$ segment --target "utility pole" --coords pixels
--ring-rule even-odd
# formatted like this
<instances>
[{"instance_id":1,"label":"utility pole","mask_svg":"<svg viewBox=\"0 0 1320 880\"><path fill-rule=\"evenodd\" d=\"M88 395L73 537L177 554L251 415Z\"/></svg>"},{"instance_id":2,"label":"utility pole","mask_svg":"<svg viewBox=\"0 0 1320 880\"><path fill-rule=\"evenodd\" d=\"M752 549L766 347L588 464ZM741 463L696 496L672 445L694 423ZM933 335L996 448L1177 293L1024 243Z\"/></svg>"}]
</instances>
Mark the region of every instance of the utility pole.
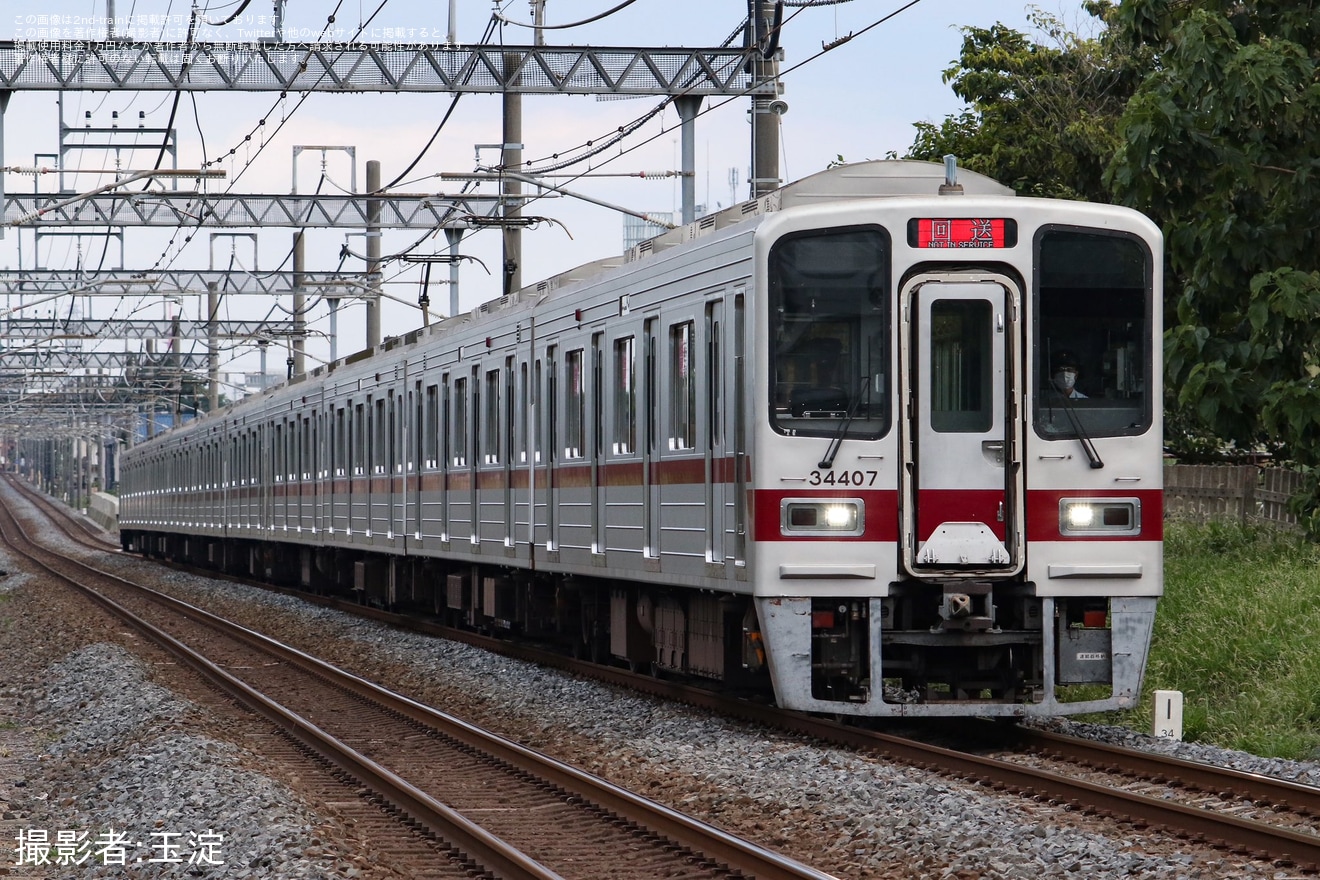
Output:
<instances>
[{"instance_id":1,"label":"utility pole","mask_svg":"<svg viewBox=\"0 0 1320 880\"><path fill-rule=\"evenodd\" d=\"M366 188L368 196L366 239L367 271L371 273L379 272L381 252L380 202L373 198L381 188L381 166L379 160L369 160L366 164ZM379 345L381 341L381 307L379 282L373 282L373 296L369 296L366 301L366 332L365 347L369 349Z\"/></svg>"},{"instance_id":2,"label":"utility pole","mask_svg":"<svg viewBox=\"0 0 1320 880\"><path fill-rule=\"evenodd\" d=\"M779 165L780 118L787 110L787 104L777 97L779 64L778 57L779 23L772 18L768 0L749 0L748 46L752 49L752 75L754 87L768 83L776 83L775 96L753 91L752 105L751 198L758 198L778 188L781 184Z\"/></svg>"},{"instance_id":3,"label":"utility pole","mask_svg":"<svg viewBox=\"0 0 1320 880\"><path fill-rule=\"evenodd\" d=\"M293 375L301 375L306 372L305 361L306 288L305 283L305 230L299 229L294 233L292 259L293 279L292 289L294 333L292 343Z\"/></svg>"},{"instance_id":4,"label":"utility pole","mask_svg":"<svg viewBox=\"0 0 1320 880\"><path fill-rule=\"evenodd\" d=\"M207 347L208 371L208 413L215 414L219 408L219 354L217 326L219 305L218 282L207 282L207 325L208 343Z\"/></svg>"},{"instance_id":5,"label":"utility pole","mask_svg":"<svg viewBox=\"0 0 1320 880\"><path fill-rule=\"evenodd\" d=\"M520 224L523 183L511 175L504 175L501 190L504 199L503 216L505 220L503 231L503 293L508 296L522 288L521 228ZM501 166L505 172L521 172L523 144L522 133L522 95L518 90L505 91L503 99L503 114ZM531 0L534 28L534 43L538 46L544 45L544 25L545 0ZM521 56L509 52L504 57L506 79L513 85L519 84L522 78L514 73Z\"/></svg>"}]
</instances>

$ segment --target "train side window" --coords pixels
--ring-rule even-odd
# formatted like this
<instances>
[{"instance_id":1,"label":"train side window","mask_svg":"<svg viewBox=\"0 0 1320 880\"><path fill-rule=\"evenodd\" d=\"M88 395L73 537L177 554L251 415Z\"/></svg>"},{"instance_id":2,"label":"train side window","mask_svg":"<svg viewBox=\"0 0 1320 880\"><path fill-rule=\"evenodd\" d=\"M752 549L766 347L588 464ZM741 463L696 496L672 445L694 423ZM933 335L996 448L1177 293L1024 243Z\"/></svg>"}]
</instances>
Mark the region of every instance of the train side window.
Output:
<instances>
[{"instance_id":1,"label":"train side window","mask_svg":"<svg viewBox=\"0 0 1320 880\"><path fill-rule=\"evenodd\" d=\"M283 482L285 469L285 458L286 452L284 444L284 424L282 423L275 425L274 438L274 450L275 454L274 477L274 482Z\"/></svg>"},{"instance_id":2,"label":"train side window","mask_svg":"<svg viewBox=\"0 0 1320 880\"><path fill-rule=\"evenodd\" d=\"M403 402L400 403L404 436L409 435L405 447L406 471L411 474L415 469L420 472L422 468L425 426L425 411L422 382L417 381L409 392L407 399L412 411L405 417L402 412Z\"/></svg>"},{"instance_id":3,"label":"train side window","mask_svg":"<svg viewBox=\"0 0 1320 880\"><path fill-rule=\"evenodd\" d=\"M513 465L518 447L518 424L515 418L514 407L516 398L515 377L515 361L513 357L507 357L505 363L503 373L504 389L502 417L506 427L500 438L504 449L504 461Z\"/></svg>"},{"instance_id":4,"label":"train side window","mask_svg":"<svg viewBox=\"0 0 1320 880\"><path fill-rule=\"evenodd\" d=\"M514 437L514 448L517 452L519 463L527 463L528 459L529 440L528 425L528 413L530 409L530 396L528 363L524 362L519 365L518 396L518 404L514 411L514 417L517 425Z\"/></svg>"},{"instance_id":5,"label":"train side window","mask_svg":"<svg viewBox=\"0 0 1320 880\"><path fill-rule=\"evenodd\" d=\"M468 424L467 401L467 380L464 376L454 380L453 403L453 412L450 435L452 446L452 464L456 467L466 466L468 456L467 445L469 428Z\"/></svg>"},{"instance_id":6,"label":"train side window","mask_svg":"<svg viewBox=\"0 0 1320 880\"><path fill-rule=\"evenodd\" d=\"M386 402L384 398L375 399L373 429L373 452L372 457L373 473L378 474L386 473L387 467L387 431L389 424L389 417L386 410Z\"/></svg>"},{"instance_id":7,"label":"train side window","mask_svg":"<svg viewBox=\"0 0 1320 880\"><path fill-rule=\"evenodd\" d=\"M449 373L443 373L439 382L440 397L438 403L439 411L438 440L437 459L441 468L446 469L450 467L452 444L452 413L451 409L452 397L452 389Z\"/></svg>"},{"instance_id":8,"label":"train side window","mask_svg":"<svg viewBox=\"0 0 1320 880\"><path fill-rule=\"evenodd\" d=\"M311 479L313 466L312 450L313 446L313 424L310 416L302 419L302 434L301 441L302 451L301 474L303 480Z\"/></svg>"},{"instance_id":9,"label":"train side window","mask_svg":"<svg viewBox=\"0 0 1320 880\"><path fill-rule=\"evenodd\" d=\"M584 350L578 349L565 353L565 419L564 458L569 459L582 458L585 444L585 405L584 382Z\"/></svg>"},{"instance_id":10,"label":"train side window","mask_svg":"<svg viewBox=\"0 0 1320 880\"><path fill-rule=\"evenodd\" d=\"M353 412L354 416L351 428L353 432L353 457L352 466L354 475L363 475L366 471L366 422L367 412L365 404L360 403L355 405Z\"/></svg>"},{"instance_id":11,"label":"train side window","mask_svg":"<svg viewBox=\"0 0 1320 880\"><path fill-rule=\"evenodd\" d=\"M723 408L723 381L721 344L722 332L721 322L714 318L714 304L708 304L707 309L708 383L708 393L710 444L712 448L724 443L723 432L724 413Z\"/></svg>"},{"instance_id":12,"label":"train side window","mask_svg":"<svg viewBox=\"0 0 1320 880\"><path fill-rule=\"evenodd\" d=\"M1047 227L1037 233L1035 242L1037 263L1033 355L1035 402L1033 420L1037 434L1046 439L1144 434L1152 425L1154 405L1147 390L1153 385L1151 342L1154 310L1152 253L1140 239L1130 235L1073 227Z\"/></svg>"},{"instance_id":13,"label":"train side window","mask_svg":"<svg viewBox=\"0 0 1320 880\"><path fill-rule=\"evenodd\" d=\"M613 400L614 430L611 450L617 455L630 455L636 450L636 387L635 338L630 336L614 341Z\"/></svg>"},{"instance_id":14,"label":"train side window","mask_svg":"<svg viewBox=\"0 0 1320 880\"><path fill-rule=\"evenodd\" d=\"M480 463L483 450L482 439L483 422L481 372L479 366L473 366L471 373L470 389L471 397L468 408L470 415L470 426L472 434L469 440L471 455L471 461L475 464Z\"/></svg>"},{"instance_id":15,"label":"train side window","mask_svg":"<svg viewBox=\"0 0 1320 880\"><path fill-rule=\"evenodd\" d=\"M339 476L344 476L346 472L348 455L347 456L348 444L347 423L345 406L336 409L336 416L333 447L334 451L334 475Z\"/></svg>"},{"instance_id":16,"label":"train side window","mask_svg":"<svg viewBox=\"0 0 1320 880\"><path fill-rule=\"evenodd\" d=\"M693 380L693 366L694 323L690 321L670 326L670 366L669 449L674 450L688 450L694 448L696 435L695 414L695 384Z\"/></svg>"},{"instance_id":17,"label":"train side window","mask_svg":"<svg viewBox=\"0 0 1320 880\"><path fill-rule=\"evenodd\" d=\"M642 408L644 424L643 430L646 447L645 451L649 455L654 453L658 445L658 406L659 396L656 329L657 319L649 317L644 324L643 338L644 352L644 385L643 390L644 404Z\"/></svg>"},{"instance_id":18,"label":"train side window","mask_svg":"<svg viewBox=\"0 0 1320 880\"><path fill-rule=\"evenodd\" d=\"M539 464L541 459L541 449L548 448L544 441L543 424L545 420L544 403L548 398L542 393L543 365L541 359L536 359L534 366L534 388L533 392L537 398L533 426L534 437L532 454L534 462Z\"/></svg>"},{"instance_id":19,"label":"train side window","mask_svg":"<svg viewBox=\"0 0 1320 880\"><path fill-rule=\"evenodd\" d=\"M438 466L439 410L439 388L435 384L426 386L425 395L425 403L423 445L423 457L426 469L434 469Z\"/></svg>"},{"instance_id":20,"label":"train side window","mask_svg":"<svg viewBox=\"0 0 1320 880\"><path fill-rule=\"evenodd\" d=\"M595 457L603 455L605 449L604 428L604 369L603 339L604 333L593 333L591 344L590 382L589 393L592 398L590 406L591 425L590 432L590 449L585 451L588 456Z\"/></svg>"},{"instance_id":21,"label":"train side window","mask_svg":"<svg viewBox=\"0 0 1320 880\"><path fill-rule=\"evenodd\" d=\"M546 368L545 404L547 408L545 416L545 446L547 463L551 464L556 461L557 440L556 433L558 414L558 347L551 346L547 349Z\"/></svg>"},{"instance_id":22,"label":"train side window","mask_svg":"<svg viewBox=\"0 0 1320 880\"><path fill-rule=\"evenodd\" d=\"M338 475L338 468L340 464L338 442L339 444L339 432L338 411L332 406L325 418L325 435L327 443L326 454L326 467L325 476L333 477Z\"/></svg>"},{"instance_id":23,"label":"train side window","mask_svg":"<svg viewBox=\"0 0 1320 880\"><path fill-rule=\"evenodd\" d=\"M483 462L487 464L498 464L500 460L500 427L501 373L499 369L487 371L485 375L484 404L485 412Z\"/></svg>"},{"instance_id":24,"label":"train side window","mask_svg":"<svg viewBox=\"0 0 1320 880\"><path fill-rule=\"evenodd\" d=\"M389 421L385 423L385 430L388 453L385 457L385 465L384 469L387 474L403 474L404 466L401 444L404 440L404 405L403 398L395 396L395 392L389 392L387 417Z\"/></svg>"}]
</instances>

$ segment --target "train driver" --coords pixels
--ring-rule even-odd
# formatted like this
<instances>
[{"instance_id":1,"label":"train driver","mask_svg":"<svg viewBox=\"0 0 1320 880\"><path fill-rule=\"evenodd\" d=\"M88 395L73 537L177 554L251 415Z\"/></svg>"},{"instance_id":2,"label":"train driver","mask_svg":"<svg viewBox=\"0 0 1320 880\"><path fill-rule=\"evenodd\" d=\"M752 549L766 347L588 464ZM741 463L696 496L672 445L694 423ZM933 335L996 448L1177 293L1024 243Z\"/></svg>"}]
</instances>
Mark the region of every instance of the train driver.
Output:
<instances>
[{"instance_id":1,"label":"train driver","mask_svg":"<svg viewBox=\"0 0 1320 880\"><path fill-rule=\"evenodd\" d=\"M1070 350L1062 349L1055 352L1051 360L1051 366L1050 373L1052 386L1060 395L1072 399L1084 399L1088 396L1077 389L1076 384L1080 371L1077 358Z\"/></svg>"}]
</instances>

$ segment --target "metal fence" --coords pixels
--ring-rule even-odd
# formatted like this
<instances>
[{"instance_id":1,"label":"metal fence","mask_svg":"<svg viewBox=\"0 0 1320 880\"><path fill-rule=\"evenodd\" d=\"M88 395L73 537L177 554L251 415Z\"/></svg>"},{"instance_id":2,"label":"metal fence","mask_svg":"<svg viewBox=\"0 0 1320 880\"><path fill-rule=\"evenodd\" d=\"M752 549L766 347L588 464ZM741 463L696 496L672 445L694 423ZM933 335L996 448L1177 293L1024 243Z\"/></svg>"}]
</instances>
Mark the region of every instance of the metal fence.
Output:
<instances>
[{"instance_id":1,"label":"metal fence","mask_svg":"<svg viewBox=\"0 0 1320 880\"><path fill-rule=\"evenodd\" d=\"M1300 473L1278 468L1263 468L1252 465L1165 465L1165 514L1167 518L1178 518L1199 521L1234 519L1244 523L1267 523L1288 528L1297 528L1297 519L1288 509L1287 500L1299 490L1303 479Z\"/></svg>"}]
</instances>

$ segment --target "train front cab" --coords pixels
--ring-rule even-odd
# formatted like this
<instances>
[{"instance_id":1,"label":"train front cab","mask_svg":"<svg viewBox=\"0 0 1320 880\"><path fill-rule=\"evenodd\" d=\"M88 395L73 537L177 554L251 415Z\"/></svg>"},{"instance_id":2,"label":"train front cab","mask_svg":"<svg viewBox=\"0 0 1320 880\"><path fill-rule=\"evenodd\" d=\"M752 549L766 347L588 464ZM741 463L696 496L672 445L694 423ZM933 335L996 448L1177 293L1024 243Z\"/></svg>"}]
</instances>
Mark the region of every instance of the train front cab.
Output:
<instances>
[{"instance_id":1,"label":"train front cab","mask_svg":"<svg viewBox=\"0 0 1320 880\"><path fill-rule=\"evenodd\" d=\"M763 363L770 393L754 456L758 475L755 494L757 612L780 703L801 710L860 715L1053 715L1131 707L1138 699L1162 576L1162 480L1158 326L1160 235L1137 214L1084 206L1068 209L1067 222L1016 223L1020 244L998 238L987 259L935 262L904 234L905 220L786 233L769 249ZM1065 395L1054 385L1050 364L1065 343L1083 365L1080 382ZM826 350L834 367L805 366Z\"/></svg>"}]
</instances>

